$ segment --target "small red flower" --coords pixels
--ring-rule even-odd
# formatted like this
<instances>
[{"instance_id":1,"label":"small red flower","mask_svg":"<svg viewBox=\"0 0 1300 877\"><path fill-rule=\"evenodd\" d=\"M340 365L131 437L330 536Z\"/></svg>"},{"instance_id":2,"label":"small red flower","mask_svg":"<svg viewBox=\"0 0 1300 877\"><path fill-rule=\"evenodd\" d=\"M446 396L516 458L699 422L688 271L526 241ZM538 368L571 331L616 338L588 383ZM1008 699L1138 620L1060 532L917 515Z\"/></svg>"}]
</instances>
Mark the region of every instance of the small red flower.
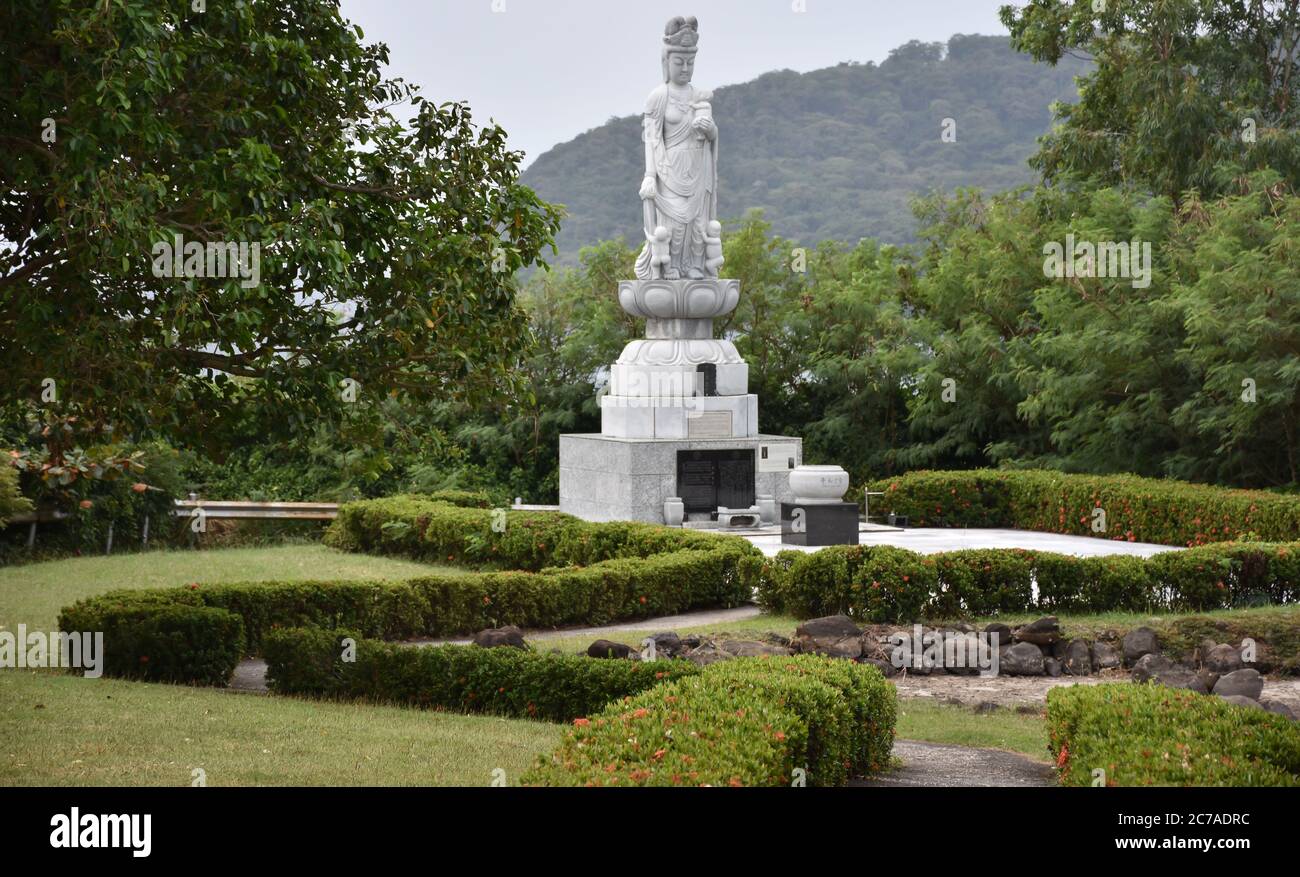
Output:
<instances>
[{"instance_id":1,"label":"small red flower","mask_svg":"<svg viewBox=\"0 0 1300 877\"><path fill-rule=\"evenodd\" d=\"M579 718L574 720L573 724L577 727L586 727L590 725L590 720L586 718Z\"/></svg>"}]
</instances>

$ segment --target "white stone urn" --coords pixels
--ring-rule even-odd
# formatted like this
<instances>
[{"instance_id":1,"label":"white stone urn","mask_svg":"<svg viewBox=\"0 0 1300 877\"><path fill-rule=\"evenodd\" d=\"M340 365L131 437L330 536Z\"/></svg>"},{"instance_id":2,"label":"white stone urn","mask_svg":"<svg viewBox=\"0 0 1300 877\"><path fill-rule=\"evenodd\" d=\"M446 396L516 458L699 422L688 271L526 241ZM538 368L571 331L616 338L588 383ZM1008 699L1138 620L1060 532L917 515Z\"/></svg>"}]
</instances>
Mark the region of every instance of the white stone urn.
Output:
<instances>
[{"instance_id":1,"label":"white stone urn","mask_svg":"<svg viewBox=\"0 0 1300 877\"><path fill-rule=\"evenodd\" d=\"M670 527L680 527L683 523L685 511L684 503L680 497L669 497L664 504L664 508L665 524Z\"/></svg>"},{"instance_id":2,"label":"white stone urn","mask_svg":"<svg viewBox=\"0 0 1300 877\"><path fill-rule=\"evenodd\" d=\"M806 465L797 467L790 471L789 480L790 487L795 496L795 503L807 505L839 503L851 485L848 473L840 466L814 466Z\"/></svg>"},{"instance_id":3,"label":"white stone urn","mask_svg":"<svg viewBox=\"0 0 1300 877\"><path fill-rule=\"evenodd\" d=\"M762 524L772 524L778 522L778 511L776 499L770 495L760 495L756 497L756 505L759 510Z\"/></svg>"}]
</instances>

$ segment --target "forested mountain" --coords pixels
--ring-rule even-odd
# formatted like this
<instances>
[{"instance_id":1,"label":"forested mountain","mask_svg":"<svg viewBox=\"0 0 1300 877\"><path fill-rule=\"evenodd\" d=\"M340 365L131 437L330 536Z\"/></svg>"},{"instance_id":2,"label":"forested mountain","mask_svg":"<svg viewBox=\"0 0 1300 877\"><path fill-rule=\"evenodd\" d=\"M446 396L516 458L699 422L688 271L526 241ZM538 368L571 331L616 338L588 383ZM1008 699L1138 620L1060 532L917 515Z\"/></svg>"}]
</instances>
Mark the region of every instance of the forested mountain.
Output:
<instances>
[{"instance_id":1,"label":"forested mountain","mask_svg":"<svg viewBox=\"0 0 1300 877\"><path fill-rule=\"evenodd\" d=\"M1076 100L1074 77L1088 71L1087 62L1068 57L1052 68L1013 51L1006 37L957 36L946 44L911 42L895 50L884 63L851 63L803 74L787 70L769 73L751 82L716 89L713 110L721 132L720 211L724 218L739 218L752 209L763 208L776 234L809 245L825 239L855 241L864 236L898 244L914 239L915 220L908 203L914 195L970 185L996 191L1032 181L1037 177L1026 164L1038 138L1050 128L1052 102ZM613 120L541 155L522 177L545 200L565 205L569 213L559 237L562 261L571 261L580 247L624 235L634 244L640 240L640 206L635 194L644 170L638 114ZM945 119L955 121L956 142L943 142ZM647 94L654 83L655 63L647 63Z\"/></svg>"}]
</instances>

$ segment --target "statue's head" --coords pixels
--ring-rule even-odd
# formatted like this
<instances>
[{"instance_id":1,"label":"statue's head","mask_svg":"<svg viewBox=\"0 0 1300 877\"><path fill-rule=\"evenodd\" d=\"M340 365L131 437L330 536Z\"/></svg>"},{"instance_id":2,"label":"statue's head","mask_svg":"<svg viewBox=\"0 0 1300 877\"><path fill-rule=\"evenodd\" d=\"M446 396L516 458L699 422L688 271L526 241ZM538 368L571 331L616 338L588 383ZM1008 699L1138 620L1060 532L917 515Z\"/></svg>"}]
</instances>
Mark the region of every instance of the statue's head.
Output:
<instances>
[{"instance_id":1,"label":"statue's head","mask_svg":"<svg viewBox=\"0 0 1300 877\"><path fill-rule=\"evenodd\" d=\"M665 28L664 45L662 54L664 81L682 86L689 85L692 81L699 37L698 30L698 20L694 17L679 17L670 20Z\"/></svg>"}]
</instances>

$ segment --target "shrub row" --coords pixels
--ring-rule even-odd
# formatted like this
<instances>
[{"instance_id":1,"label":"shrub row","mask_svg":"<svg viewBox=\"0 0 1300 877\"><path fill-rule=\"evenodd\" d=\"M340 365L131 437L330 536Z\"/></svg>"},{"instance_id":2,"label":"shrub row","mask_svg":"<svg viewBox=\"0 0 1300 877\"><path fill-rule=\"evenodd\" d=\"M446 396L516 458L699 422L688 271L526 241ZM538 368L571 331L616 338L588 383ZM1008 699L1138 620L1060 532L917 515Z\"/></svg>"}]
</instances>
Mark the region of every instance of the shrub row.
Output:
<instances>
[{"instance_id":1,"label":"shrub row","mask_svg":"<svg viewBox=\"0 0 1300 877\"><path fill-rule=\"evenodd\" d=\"M429 562L444 562L513 570L540 571L549 567L586 566L608 560L640 558L689 550L719 551L728 545L734 553L758 556L760 552L743 539L639 523L592 523L557 512L526 512L456 507L423 496L403 496L345 504L325 535L325 544L342 550L401 555Z\"/></svg>"},{"instance_id":2,"label":"shrub row","mask_svg":"<svg viewBox=\"0 0 1300 877\"><path fill-rule=\"evenodd\" d=\"M1300 734L1289 719L1260 710L1234 706L1214 697L1159 685L1112 685L1057 687L1049 692L1047 702L1049 745L1056 758L1060 782L1064 785L1092 786L1095 770L1103 771L1107 786L1300 786Z\"/></svg>"},{"instance_id":3,"label":"shrub row","mask_svg":"<svg viewBox=\"0 0 1300 877\"><path fill-rule=\"evenodd\" d=\"M565 722L600 711L610 702L639 693L659 683L699 673L697 666L685 661L658 661L598 660L585 657L534 653L510 648L483 649L476 646L413 647L368 640L346 632L310 628L273 631L263 644L271 688L278 693L397 704L466 713L481 713ZM352 636L353 660L344 660L344 637Z\"/></svg>"},{"instance_id":4,"label":"shrub row","mask_svg":"<svg viewBox=\"0 0 1300 877\"><path fill-rule=\"evenodd\" d=\"M486 509L492 506L491 499L485 491L473 491L454 489L443 489L426 495L430 501L441 502L460 507Z\"/></svg>"},{"instance_id":5,"label":"shrub row","mask_svg":"<svg viewBox=\"0 0 1300 877\"><path fill-rule=\"evenodd\" d=\"M633 560L611 560L588 567L551 569L540 573L519 572L447 573L396 581L264 582L180 587L145 591L115 591L85 599L63 610L60 623L63 630L101 630L105 615L124 612L139 613L169 605L211 606L228 610L241 618L249 650L258 651L267 632L276 627L314 626L355 630L368 637L387 639L468 634L486 628L508 625L541 628L580 624L600 625L628 619L672 614L698 607L736 605L750 599L750 577L740 573L738 552L725 546L717 551L688 551Z\"/></svg>"},{"instance_id":6,"label":"shrub row","mask_svg":"<svg viewBox=\"0 0 1300 877\"><path fill-rule=\"evenodd\" d=\"M62 630L104 632L104 675L158 682L221 686L226 684L244 653L245 641L242 622L237 615L220 608L155 601L112 607L95 614L91 625L75 623L91 618L78 615Z\"/></svg>"},{"instance_id":7,"label":"shrub row","mask_svg":"<svg viewBox=\"0 0 1300 877\"><path fill-rule=\"evenodd\" d=\"M1061 613L1164 610L1201 611L1244 605L1279 604L1300 601L1300 544L1224 543L1147 557L1111 556L1086 558L1017 549L980 549L925 555L890 546L839 546L808 554L784 552L764 564L756 577L760 603L768 609L804 618L843 613L875 623L909 622L925 618L979 617L1040 610Z\"/></svg>"},{"instance_id":8,"label":"shrub row","mask_svg":"<svg viewBox=\"0 0 1300 877\"><path fill-rule=\"evenodd\" d=\"M564 786L790 786L801 777L810 785L831 786L884 767L892 749L896 711L895 692L874 667L810 656L742 659L711 665L700 673L653 688L637 696L612 704L595 716L578 720L553 755L543 756L522 780L525 785Z\"/></svg>"},{"instance_id":9,"label":"shrub row","mask_svg":"<svg viewBox=\"0 0 1300 877\"><path fill-rule=\"evenodd\" d=\"M528 559L539 571L450 572L398 581L266 582L113 592L86 599L62 610L59 627L66 631L104 631L110 618L120 618L112 636L126 641L135 635L125 628L169 607L210 607L232 613L241 625L244 648L258 653L268 632L276 628L311 627L354 630L364 637L382 639L459 635L506 625L535 628L605 624L621 620L673 614L694 608L736 605L751 599L762 555L743 539L687 534L636 525L596 525L563 516L509 513L504 534L492 531L490 513L415 498L344 506L346 522L337 532L375 536L378 546L393 547L377 516L394 507L418 511L417 523L424 534L456 531L456 522L467 527L456 535L467 549L456 556L463 560L470 554ZM551 566L548 562L563 544L562 556L597 558L590 566ZM178 672L205 679L210 672L205 662ZM399 513L392 519L405 523L408 519ZM438 542L441 551L453 536Z\"/></svg>"},{"instance_id":10,"label":"shrub row","mask_svg":"<svg viewBox=\"0 0 1300 877\"><path fill-rule=\"evenodd\" d=\"M868 489L886 494L871 501L878 511L909 516L911 526L935 527L1004 527L1189 547L1219 542L1242 541L1290 542L1300 540L1300 497L1131 476L1071 475L1039 470L976 470L968 471L919 471L869 485ZM1098 533L1092 528L1097 507L1105 511L1105 532Z\"/></svg>"}]
</instances>

